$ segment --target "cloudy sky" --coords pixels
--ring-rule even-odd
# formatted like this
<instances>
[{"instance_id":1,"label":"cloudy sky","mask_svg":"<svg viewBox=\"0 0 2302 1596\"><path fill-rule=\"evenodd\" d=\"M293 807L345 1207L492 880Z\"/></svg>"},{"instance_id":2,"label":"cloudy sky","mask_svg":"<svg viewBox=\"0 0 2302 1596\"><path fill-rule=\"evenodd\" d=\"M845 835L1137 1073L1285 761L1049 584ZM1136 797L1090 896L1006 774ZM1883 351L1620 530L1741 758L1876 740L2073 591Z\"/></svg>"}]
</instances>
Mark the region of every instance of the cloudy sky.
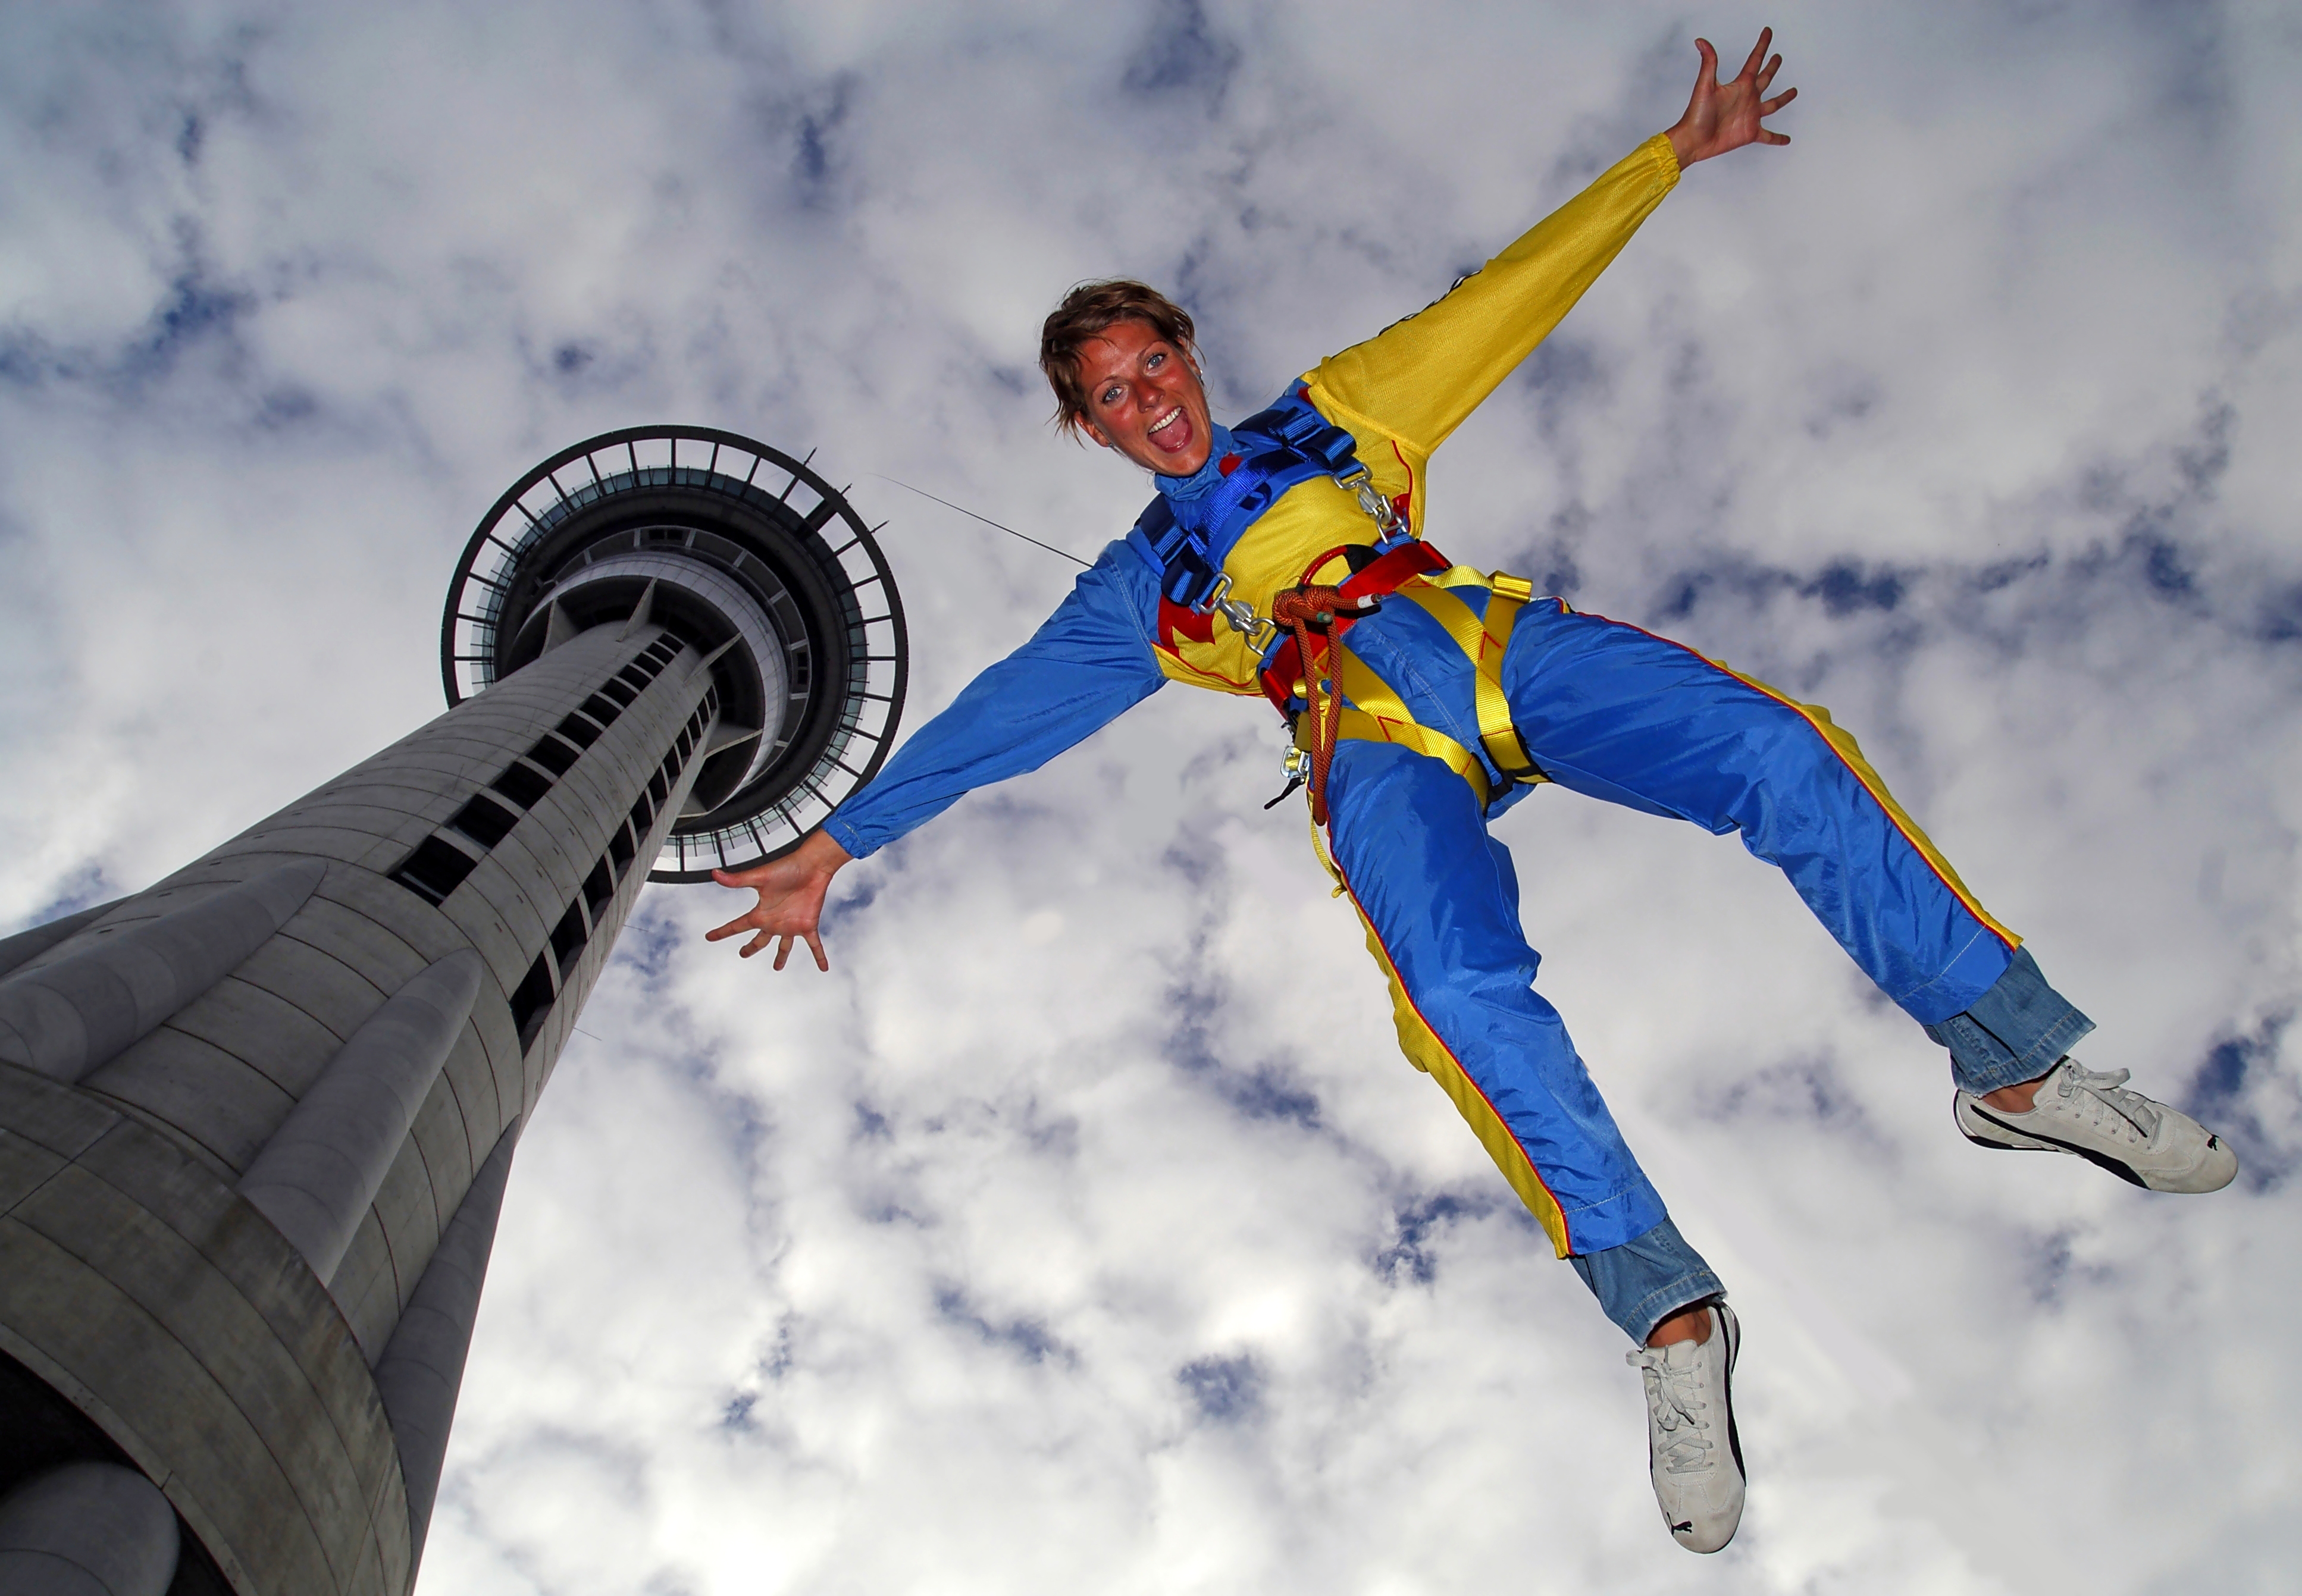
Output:
<instances>
[{"instance_id":1,"label":"cloudy sky","mask_svg":"<svg viewBox=\"0 0 2302 1596\"><path fill-rule=\"evenodd\" d=\"M1508 817L1543 979L1684 1231L1725 1273L1747 1329L1740 1390L1752 1505L1734 1548L1698 1563L1657 1522L1624 1343L1519 1211L1441 1094L1395 1054L1380 983L1276 788L1280 732L1261 705L1172 689L1050 769L983 795L842 878L828 977L745 964L699 938L735 901L709 887L651 889L519 1151L420 1589L424 1596L909 1592L2268 1592L2290 1578L2302 1447L2289 1410L2302 1136L2301 737L2302 21L2279 4L1982 6L1151 4L107 4L6 0L0 9L0 931L143 886L438 711L438 605L456 550L498 491L556 447L641 421L710 424L805 453L882 520L914 626L914 726L1060 599L1071 568L891 485L897 477L1087 554L1132 517L1142 481L1052 436L1031 361L1038 317L1071 281L1123 272L1172 286L1201 319L1219 416L1429 298L1680 110L1701 31L1734 59L1772 21L1799 89L1791 145L1697 168L1551 341L1438 458L1429 534L1457 559L1513 569L1833 708L1992 907L2102 1027L2083 1058L2208 1114L2247 1160L2239 1186L2213 1199L2150 1198L2070 1160L1993 1158L1953 1133L1944 1057L1863 984L1779 881L1732 842L1550 791Z\"/></svg>"}]
</instances>

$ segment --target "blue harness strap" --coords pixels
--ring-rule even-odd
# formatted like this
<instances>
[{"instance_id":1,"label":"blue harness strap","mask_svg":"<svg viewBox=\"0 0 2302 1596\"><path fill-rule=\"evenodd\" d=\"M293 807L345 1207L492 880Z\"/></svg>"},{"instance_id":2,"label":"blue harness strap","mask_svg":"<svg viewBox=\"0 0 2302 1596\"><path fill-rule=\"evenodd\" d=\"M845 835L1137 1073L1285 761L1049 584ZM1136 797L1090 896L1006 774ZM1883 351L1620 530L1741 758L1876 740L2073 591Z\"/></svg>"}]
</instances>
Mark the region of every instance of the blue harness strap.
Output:
<instances>
[{"instance_id":1,"label":"blue harness strap","mask_svg":"<svg viewBox=\"0 0 2302 1596\"><path fill-rule=\"evenodd\" d=\"M1161 592L1171 601L1196 609L1205 603L1216 586L1222 563L1247 529L1288 490L1317 476L1340 477L1357 466L1356 439L1318 413L1299 384L1277 403L1231 429L1242 458L1214 489L1197 500L1177 503L1160 493L1142 513L1127 538L1158 571Z\"/></svg>"}]
</instances>

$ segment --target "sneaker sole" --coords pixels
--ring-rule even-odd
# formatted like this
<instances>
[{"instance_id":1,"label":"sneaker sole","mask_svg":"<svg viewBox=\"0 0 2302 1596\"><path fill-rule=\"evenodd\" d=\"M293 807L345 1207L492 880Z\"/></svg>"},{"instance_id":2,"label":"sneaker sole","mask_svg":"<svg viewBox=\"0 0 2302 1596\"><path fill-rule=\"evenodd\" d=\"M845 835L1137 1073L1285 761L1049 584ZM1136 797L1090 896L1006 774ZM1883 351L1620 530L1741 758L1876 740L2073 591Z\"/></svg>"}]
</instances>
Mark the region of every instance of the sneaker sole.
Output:
<instances>
[{"instance_id":1,"label":"sneaker sole","mask_svg":"<svg viewBox=\"0 0 2302 1596\"><path fill-rule=\"evenodd\" d=\"M1953 1119L1960 1134L1972 1144L1988 1150L2062 1152L2079 1156L2140 1189L2189 1196L2179 1188L2156 1188L2136 1168L2096 1149L2015 1129L1987 1110L1978 1099L1968 1105L1953 1100ZM1972 1113L2007 1137L2006 1141L1976 1134L1968 1125L1963 1109L1970 1106ZM2209 1149L2219 1149L2219 1138L2210 1134L2207 1144Z\"/></svg>"}]
</instances>

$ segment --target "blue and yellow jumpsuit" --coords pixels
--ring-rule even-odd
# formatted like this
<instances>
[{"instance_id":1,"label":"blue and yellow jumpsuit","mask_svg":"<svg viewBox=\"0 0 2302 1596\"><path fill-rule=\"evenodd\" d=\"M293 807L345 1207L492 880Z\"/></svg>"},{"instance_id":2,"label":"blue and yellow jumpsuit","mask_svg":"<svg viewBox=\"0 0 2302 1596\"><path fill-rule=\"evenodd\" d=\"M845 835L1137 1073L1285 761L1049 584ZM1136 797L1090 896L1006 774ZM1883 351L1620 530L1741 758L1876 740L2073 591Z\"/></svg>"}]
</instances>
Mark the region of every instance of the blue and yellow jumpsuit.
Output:
<instances>
[{"instance_id":1,"label":"blue and yellow jumpsuit","mask_svg":"<svg viewBox=\"0 0 2302 1596\"><path fill-rule=\"evenodd\" d=\"M1885 993L1951 1049L1960 1084L1981 1091L2041 1074L2091 1023L2046 987L2015 937L1985 911L1828 716L1665 639L1458 567L1412 578L1337 642L1334 676L1347 704L1327 787L1329 853L1389 983L1402 1049L1444 1088L1552 1241L1635 1340L1671 1311L1720 1290L1717 1279L1676 1234L1551 1006L1533 988L1539 962L1520 925L1515 873L1486 823L1528 790L1496 763L1493 728L1504 716L1528 760L1556 785L1726 832L1783 870L1811 910ZM970 790L1039 767L1171 680L1255 696L1265 651L1224 620L1167 601L1140 538L1113 542L1027 644L979 676L825 824L833 839L859 859L925 822ZM1350 433L1379 491L1421 529L1427 460L1455 428L1552 330L1679 178L1672 147L1658 135L1432 306L1323 362L1298 385L1323 417ZM1231 595L1265 617L1278 591L1343 575L1337 547L1372 541L1359 501L1323 475L1287 489L1222 557ZM1221 427L1206 469L1157 484L1175 502L1211 491L1231 455Z\"/></svg>"}]
</instances>

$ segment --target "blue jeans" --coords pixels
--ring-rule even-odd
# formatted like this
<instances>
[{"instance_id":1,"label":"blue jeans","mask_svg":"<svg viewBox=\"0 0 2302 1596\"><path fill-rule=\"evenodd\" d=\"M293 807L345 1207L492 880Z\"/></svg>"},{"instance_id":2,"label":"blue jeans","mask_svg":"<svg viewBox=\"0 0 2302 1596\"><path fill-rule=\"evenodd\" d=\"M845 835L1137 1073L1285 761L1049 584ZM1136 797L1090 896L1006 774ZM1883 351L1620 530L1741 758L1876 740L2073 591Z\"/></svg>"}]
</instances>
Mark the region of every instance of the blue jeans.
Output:
<instances>
[{"instance_id":1,"label":"blue jeans","mask_svg":"<svg viewBox=\"0 0 2302 1596\"><path fill-rule=\"evenodd\" d=\"M1928 1037L1951 1052L1953 1079L1960 1088L1978 1096L2042 1076L2095 1027L2093 1021L2049 987L2027 948L2016 948L2005 973L1967 1010L1924 1028Z\"/></svg>"},{"instance_id":2,"label":"blue jeans","mask_svg":"<svg viewBox=\"0 0 2302 1596\"><path fill-rule=\"evenodd\" d=\"M1592 1253L1570 1255L1567 1261L1598 1299L1605 1315L1642 1345L1656 1324L1678 1310L1708 1298L1723 1298L1726 1293L1720 1280L1666 1216L1658 1225L1629 1242Z\"/></svg>"},{"instance_id":3,"label":"blue jeans","mask_svg":"<svg viewBox=\"0 0 2302 1596\"><path fill-rule=\"evenodd\" d=\"M2004 973L1969 1009L1923 1029L1931 1038L1951 1050L1953 1079L1961 1088L1978 1095L2036 1078L2049 1070L2077 1041L2094 1029L2092 1021L2051 988L2027 949L2018 948ZM1667 1217L1650 1231L1624 1244L1568 1258L1609 1319L1642 1345L1657 1323L1677 1310L1726 1293L1718 1278Z\"/></svg>"}]
</instances>

